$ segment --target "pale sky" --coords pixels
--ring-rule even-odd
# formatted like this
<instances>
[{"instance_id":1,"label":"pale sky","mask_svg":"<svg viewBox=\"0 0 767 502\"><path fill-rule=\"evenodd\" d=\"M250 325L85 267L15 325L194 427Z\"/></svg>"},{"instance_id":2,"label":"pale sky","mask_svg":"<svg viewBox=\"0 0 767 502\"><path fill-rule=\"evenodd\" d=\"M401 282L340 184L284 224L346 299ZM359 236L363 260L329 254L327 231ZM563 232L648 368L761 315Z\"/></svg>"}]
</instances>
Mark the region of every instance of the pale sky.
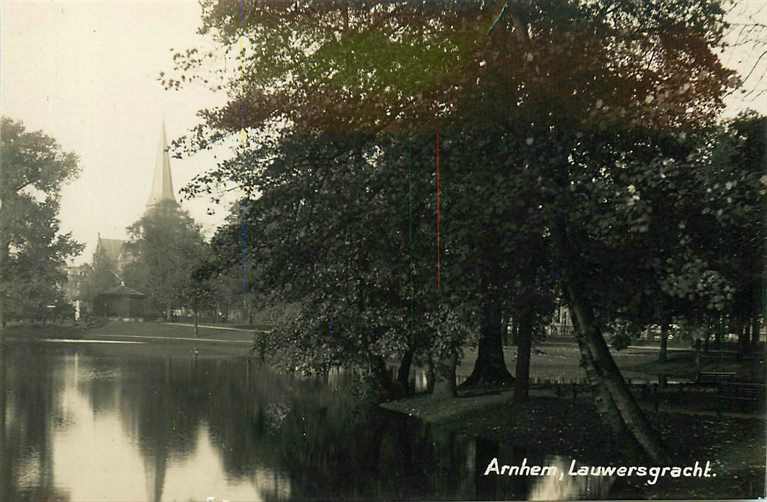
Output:
<instances>
[{"instance_id":1,"label":"pale sky","mask_svg":"<svg viewBox=\"0 0 767 502\"><path fill-rule=\"evenodd\" d=\"M126 238L125 228L141 216L148 198L161 132L161 123L165 120L169 138L177 137L196 124L195 111L223 99L201 87L178 92L165 91L157 80L160 72L171 70L171 48L185 48L202 45L205 41L195 34L201 16L196 0L165 0L161 1L103 0L99 1L55 0L55 1L4 1L1 22L0 108L3 114L24 122L28 129L40 129L57 139L65 150L77 153L80 158L81 176L64 190L61 216L63 229L88 246L77 262L89 261L99 232L105 237ZM203 154L187 159L171 159L174 187L177 192L191 177L215 164L212 154ZM226 214L226 207L219 207L214 216L206 215L207 199L181 202L210 235Z\"/></svg>"},{"instance_id":2,"label":"pale sky","mask_svg":"<svg viewBox=\"0 0 767 502\"><path fill-rule=\"evenodd\" d=\"M57 139L64 149L79 154L82 172L80 178L65 189L62 207L62 227L88 246L76 262L90 261L98 231L103 237L126 238L125 228L142 215L148 197L163 118L170 138L178 137L197 123L195 111L221 101L224 97L197 87L178 92L164 91L157 79L160 72L171 70L171 49L208 46L196 33L201 12L196 0L0 0L0 113L24 122L28 129L41 130ZM213 154L208 153L183 160L171 159L176 192L194 175L215 165ZM226 215L226 207L218 207L214 216L207 215L208 199L182 202L210 236ZM731 21L742 22L749 20L767 25L767 0L744 0L730 15ZM747 72L761 50L731 50L723 59L731 66ZM749 102L736 94L731 100L730 114L747 106L767 114L767 94ZM767 69L767 61L763 61L752 80ZM760 35L767 41L767 32Z\"/></svg>"}]
</instances>

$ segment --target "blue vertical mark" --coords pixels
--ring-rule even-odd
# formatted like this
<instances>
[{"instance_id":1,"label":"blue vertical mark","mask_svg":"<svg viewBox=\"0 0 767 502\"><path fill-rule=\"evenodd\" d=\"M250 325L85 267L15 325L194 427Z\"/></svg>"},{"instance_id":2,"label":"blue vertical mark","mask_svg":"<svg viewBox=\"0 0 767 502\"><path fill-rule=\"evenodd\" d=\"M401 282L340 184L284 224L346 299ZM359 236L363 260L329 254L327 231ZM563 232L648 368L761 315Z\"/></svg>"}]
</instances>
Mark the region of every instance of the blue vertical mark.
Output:
<instances>
[{"instance_id":1,"label":"blue vertical mark","mask_svg":"<svg viewBox=\"0 0 767 502\"><path fill-rule=\"evenodd\" d=\"M254 10L256 2L254 1L243 0L239 0L240 14L239 19L242 27L246 18L250 17ZM245 10L246 1L248 5L247 13Z\"/></svg>"},{"instance_id":2,"label":"blue vertical mark","mask_svg":"<svg viewBox=\"0 0 767 502\"><path fill-rule=\"evenodd\" d=\"M244 0L239 0L239 22L241 27L243 26L244 16ZM240 127L243 131L245 127L244 122L245 111L244 107L244 103L240 105ZM241 49L244 50L244 48L241 43Z\"/></svg>"},{"instance_id":3,"label":"blue vertical mark","mask_svg":"<svg viewBox=\"0 0 767 502\"><path fill-rule=\"evenodd\" d=\"M247 201L240 204L240 239L241 253L242 275L242 280L243 292L247 293L250 289L248 274L250 266L249 241L249 231L247 223L243 213L244 213L243 208L247 208Z\"/></svg>"},{"instance_id":4,"label":"blue vertical mark","mask_svg":"<svg viewBox=\"0 0 767 502\"><path fill-rule=\"evenodd\" d=\"M333 322L331 318L329 321L329 336L331 336L332 338L333 332Z\"/></svg>"},{"instance_id":5,"label":"blue vertical mark","mask_svg":"<svg viewBox=\"0 0 767 502\"><path fill-rule=\"evenodd\" d=\"M248 248L249 234L243 209L247 209L247 203L243 202L240 206L240 237L241 253L242 275L242 281L243 293L247 293L249 290L248 270L249 266L249 257ZM239 0L239 20L241 24L244 19L244 0ZM241 127L243 127L242 118L244 114L241 106Z\"/></svg>"},{"instance_id":6,"label":"blue vertical mark","mask_svg":"<svg viewBox=\"0 0 767 502\"><path fill-rule=\"evenodd\" d=\"M407 175L408 189L408 251L407 272L410 284L409 297L409 316L407 324L409 334L412 334L412 324L414 317L415 283L413 268L413 240L414 236L413 227L412 200L412 175L413 165L416 160L416 155L413 149L410 160L409 158Z\"/></svg>"}]
</instances>

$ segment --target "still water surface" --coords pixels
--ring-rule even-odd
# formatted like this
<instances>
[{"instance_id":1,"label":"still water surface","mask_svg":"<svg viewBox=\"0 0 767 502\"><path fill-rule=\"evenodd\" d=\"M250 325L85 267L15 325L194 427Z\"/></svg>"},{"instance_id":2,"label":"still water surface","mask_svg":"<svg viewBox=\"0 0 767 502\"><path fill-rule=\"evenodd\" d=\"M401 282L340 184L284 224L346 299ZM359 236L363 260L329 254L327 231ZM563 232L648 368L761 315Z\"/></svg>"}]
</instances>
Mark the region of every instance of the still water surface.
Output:
<instances>
[{"instance_id":1,"label":"still water surface","mask_svg":"<svg viewBox=\"0 0 767 502\"><path fill-rule=\"evenodd\" d=\"M498 456L512 462L527 458L529 463L569 463L569 459L541 455L519 448L446 432L391 413L358 409L349 396L351 383L338 373L323 381L307 381L276 374L245 358L204 358L180 351L175 355L146 355L117 345L5 343L0 347L0 433L0 501L180 501L209 499L237 501L319 499L454 499L606 497L608 486L545 486L545 479L498 479L481 476L491 457Z\"/></svg>"}]
</instances>

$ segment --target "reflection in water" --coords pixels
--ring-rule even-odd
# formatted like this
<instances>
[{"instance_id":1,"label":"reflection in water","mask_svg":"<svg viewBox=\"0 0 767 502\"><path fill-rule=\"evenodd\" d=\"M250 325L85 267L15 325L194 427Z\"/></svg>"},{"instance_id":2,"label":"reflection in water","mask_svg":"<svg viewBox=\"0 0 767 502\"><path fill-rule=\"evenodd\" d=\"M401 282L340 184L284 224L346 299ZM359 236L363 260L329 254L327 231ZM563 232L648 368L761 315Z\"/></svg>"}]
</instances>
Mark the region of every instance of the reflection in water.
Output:
<instances>
[{"instance_id":1,"label":"reflection in water","mask_svg":"<svg viewBox=\"0 0 767 502\"><path fill-rule=\"evenodd\" d=\"M573 477L566 474L570 466L571 460L560 456L551 456L544 465L555 466L558 472L565 472L564 476L561 481L558 476L548 476L542 477L535 483L530 492L528 500L538 501L549 500L568 500L589 499L593 500L606 498L613 483L613 478L607 477Z\"/></svg>"},{"instance_id":2,"label":"reflection in water","mask_svg":"<svg viewBox=\"0 0 767 502\"><path fill-rule=\"evenodd\" d=\"M6 383L5 344L2 338L0 338L0 495L4 494L9 492L9 475L8 470L10 467L10 458L6 454L7 450L6 437Z\"/></svg>"},{"instance_id":3,"label":"reflection in water","mask_svg":"<svg viewBox=\"0 0 767 502\"><path fill-rule=\"evenodd\" d=\"M389 413L355 407L351 398L349 373L334 371L320 381L303 381L272 373L247 358L217 358L128 356L122 346L52 346L48 344L0 343L0 467L0 500L142 501L227 499L234 500L281 500L315 498L525 499L534 480L482 477L486 465L494 455L513 461L546 462L532 452L486 440L464 437ZM550 489L536 485L531 491L546 495Z\"/></svg>"}]
</instances>

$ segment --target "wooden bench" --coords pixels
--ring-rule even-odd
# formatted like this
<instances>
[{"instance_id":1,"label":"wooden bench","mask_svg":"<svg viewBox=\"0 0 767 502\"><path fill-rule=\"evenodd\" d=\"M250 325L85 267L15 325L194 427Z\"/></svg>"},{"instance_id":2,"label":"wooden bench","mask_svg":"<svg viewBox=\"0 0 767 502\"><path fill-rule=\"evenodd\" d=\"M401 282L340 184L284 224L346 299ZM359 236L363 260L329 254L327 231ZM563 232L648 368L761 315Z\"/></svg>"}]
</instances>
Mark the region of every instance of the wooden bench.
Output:
<instances>
[{"instance_id":1,"label":"wooden bench","mask_svg":"<svg viewBox=\"0 0 767 502\"><path fill-rule=\"evenodd\" d=\"M751 411L759 408L763 406L765 401L765 385L757 383L723 382L718 384L718 398L720 402L738 406L741 411Z\"/></svg>"},{"instance_id":2,"label":"wooden bench","mask_svg":"<svg viewBox=\"0 0 767 502\"><path fill-rule=\"evenodd\" d=\"M696 383L701 384L714 384L718 385L724 383L733 382L737 373L728 371L702 371L697 374Z\"/></svg>"}]
</instances>

